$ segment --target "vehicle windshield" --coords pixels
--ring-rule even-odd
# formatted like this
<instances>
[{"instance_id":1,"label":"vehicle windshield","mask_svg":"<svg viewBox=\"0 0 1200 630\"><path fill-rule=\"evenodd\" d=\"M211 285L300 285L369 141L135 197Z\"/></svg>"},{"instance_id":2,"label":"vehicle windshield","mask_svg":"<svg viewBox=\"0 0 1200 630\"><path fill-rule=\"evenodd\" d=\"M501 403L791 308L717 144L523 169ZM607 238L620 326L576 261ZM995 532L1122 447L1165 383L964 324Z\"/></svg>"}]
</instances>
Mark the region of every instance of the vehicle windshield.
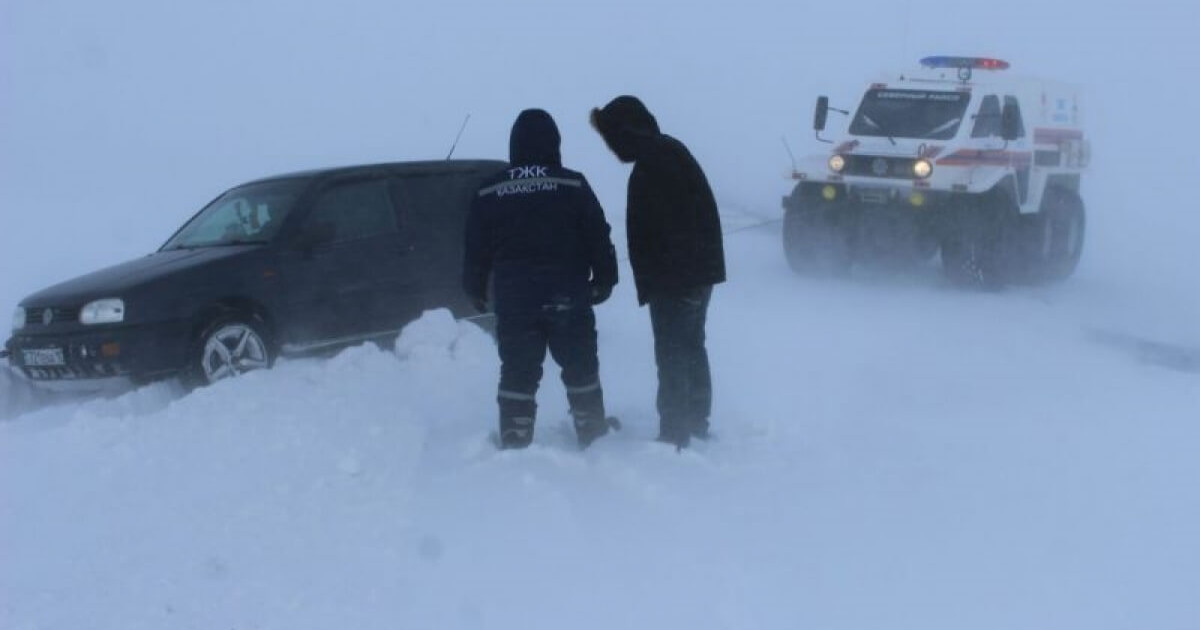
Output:
<instances>
[{"instance_id":1,"label":"vehicle windshield","mask_svg":"<svg viewBox=\"0 0 1200 630\"><path fill-rule=\"evenodd\" d=\"M853 135L901 138L946 140L953 138L961 124L971 95L965 92L883 89L871 89L865 95L848 131Z\"/></svg>"},{"instance_id":2,"label":"vehicle windshield","mask_svg":"<svg viewBox=\"0 0 1200 630\"><path fill-rule=\"evenodd\" d=\"M303 179L288 179L241 186L225 193L208 205L163 246L163 250L183 249L269 242L279 230L286 216L291 210L305 183Z\"/></svg>"}]
</instances>

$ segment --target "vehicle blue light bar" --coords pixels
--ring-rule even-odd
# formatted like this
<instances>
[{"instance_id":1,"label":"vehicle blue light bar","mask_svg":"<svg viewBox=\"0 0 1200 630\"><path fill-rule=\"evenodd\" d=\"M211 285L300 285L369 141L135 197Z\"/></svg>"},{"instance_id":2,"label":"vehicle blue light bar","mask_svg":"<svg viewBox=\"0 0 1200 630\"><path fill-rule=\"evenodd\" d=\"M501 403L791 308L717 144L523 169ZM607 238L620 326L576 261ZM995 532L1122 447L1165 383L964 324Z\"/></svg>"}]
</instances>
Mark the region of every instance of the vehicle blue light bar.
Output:
<instances>
[{"instance_id":1,"label":"vehicle blue light bar","mask_svg":"<svg viewBox=\"0 0 1200 630\"><path fill-rule=\"evenodd\" d=\"M1004 70L1010 67L1010 63L999 59L989 58L948 56L932 56L921 59L921 65L931 68L963 68L993 70Z\"/></svg>"}]
</instances>

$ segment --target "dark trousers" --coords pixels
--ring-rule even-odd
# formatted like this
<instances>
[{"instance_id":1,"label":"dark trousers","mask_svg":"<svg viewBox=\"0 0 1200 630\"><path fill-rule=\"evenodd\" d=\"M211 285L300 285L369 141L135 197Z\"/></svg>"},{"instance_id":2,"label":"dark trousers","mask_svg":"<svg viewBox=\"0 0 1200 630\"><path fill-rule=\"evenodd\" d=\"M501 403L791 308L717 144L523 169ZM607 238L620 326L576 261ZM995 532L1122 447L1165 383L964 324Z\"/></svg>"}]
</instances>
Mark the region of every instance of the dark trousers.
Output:
<instances>
[{"instance_id":1,"label":"dark trousers","mask_svg":"<svg viewBox=\"0 0 1200 630\"><path fill-rule=\"evenodd\" d=\"M712 292L712 286L703 286L675 294L650 296L648 302L655 343L655 354L658 371L657 407L659 412L661 437L677 442L686 442L689 435L707 435L712 402L711 372L705 344L705 330L708 307Z\"/></svg>"},{"instance_id":2,"label":"dark trousers","mask_svg":"<svg viewBox=\"0 0 1200 630\"><path fill-rule=\"evenodd\" d=\"M582 433L598 429L605 421L603 395L598 374L597 336L594 313L590 306L557 310L548 310L497 314L497 337L502 365L498 396L501 442L508 446L521 446L531 442L536 414L536 393L543 375L543 365L547 349L560 368L576 430Z\"/></svg>"}]
</instances>

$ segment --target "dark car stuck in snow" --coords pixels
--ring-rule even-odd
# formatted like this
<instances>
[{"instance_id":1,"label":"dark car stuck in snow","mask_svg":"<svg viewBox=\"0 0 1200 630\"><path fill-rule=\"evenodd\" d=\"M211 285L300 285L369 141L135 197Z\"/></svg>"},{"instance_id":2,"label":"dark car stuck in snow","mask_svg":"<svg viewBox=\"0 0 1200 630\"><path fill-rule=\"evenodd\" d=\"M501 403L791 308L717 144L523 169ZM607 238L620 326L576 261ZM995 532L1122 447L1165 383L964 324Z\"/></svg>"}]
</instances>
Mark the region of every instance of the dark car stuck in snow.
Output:
<instances>
[{"instance_id":1,"label":"dark car stuck in snow","mask_svg":"<svg viewBox=\"0 0 1200 630\"><path fill-rule=\"evenodd\" d=\"M205 384L253 369L269 367L276 357L391 337L427 309L447 308L458 318L476 314L460 288L463 229L471 200L479 183L506 165L501 161L445 160L331 168L266 178L232 188L201 209L155 253L47 288L24 299L14 313L12 337L4 344L10 363L35 383L97 386L115 379L142 381L178 375L188 384Z\"/></svg>"}]
</instances>

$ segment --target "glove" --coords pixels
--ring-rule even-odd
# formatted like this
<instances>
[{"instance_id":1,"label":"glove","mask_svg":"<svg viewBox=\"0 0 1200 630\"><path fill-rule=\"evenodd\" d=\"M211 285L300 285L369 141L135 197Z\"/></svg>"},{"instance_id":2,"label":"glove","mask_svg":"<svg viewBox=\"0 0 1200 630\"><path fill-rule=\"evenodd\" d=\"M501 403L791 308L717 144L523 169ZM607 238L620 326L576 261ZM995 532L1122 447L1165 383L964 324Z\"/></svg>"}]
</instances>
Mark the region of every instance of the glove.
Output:
<instances>
[{"instance_id":1,"label":"glove","mask_svg":"<svg viewBox=\"0 0 1200 630\"><path fill-rule=\"evenodd\" d=\"M613 290L613 285L603 284L592 284L590 288L591 305L597 305L603 303L610 297Z\"/></svg>"}]
</instances>

